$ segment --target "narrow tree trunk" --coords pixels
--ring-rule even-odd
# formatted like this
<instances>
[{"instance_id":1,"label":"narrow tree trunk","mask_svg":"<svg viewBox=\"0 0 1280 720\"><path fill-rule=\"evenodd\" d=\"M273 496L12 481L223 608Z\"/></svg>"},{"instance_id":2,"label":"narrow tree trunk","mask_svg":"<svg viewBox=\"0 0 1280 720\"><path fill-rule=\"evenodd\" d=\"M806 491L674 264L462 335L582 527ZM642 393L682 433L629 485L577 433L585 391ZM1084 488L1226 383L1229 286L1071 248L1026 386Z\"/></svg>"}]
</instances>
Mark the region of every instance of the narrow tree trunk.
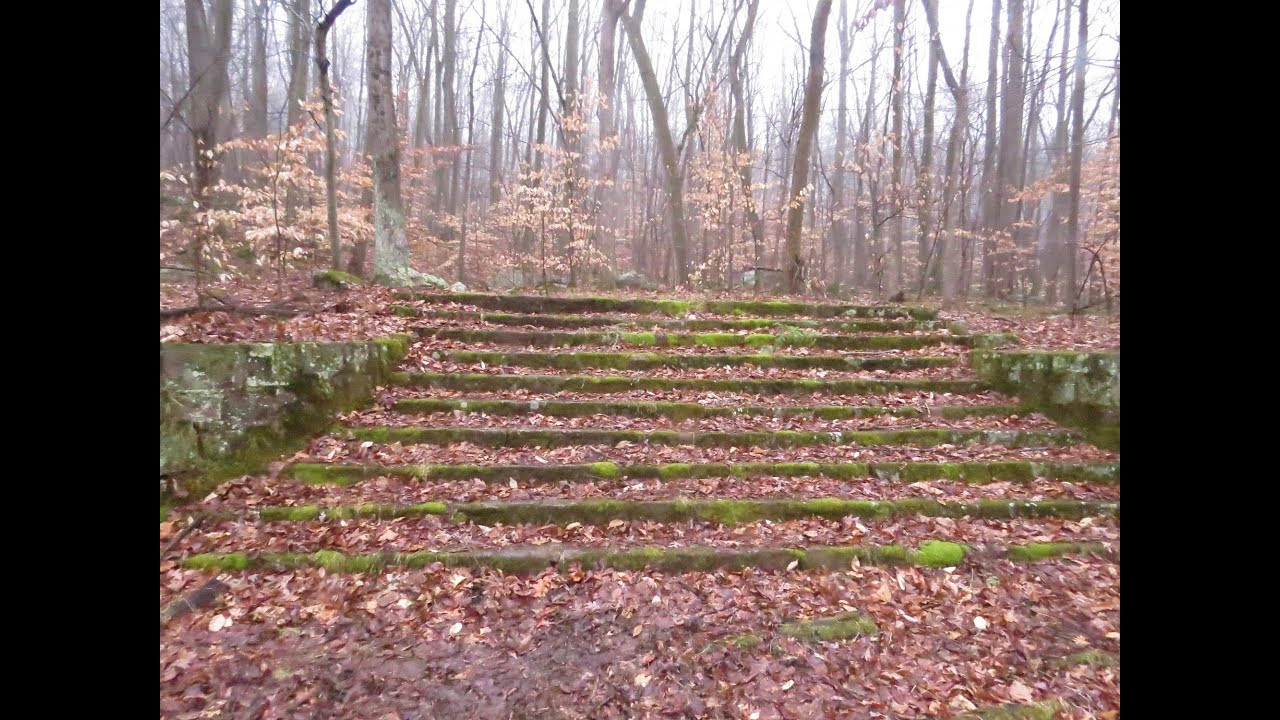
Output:
<instances>
[{"instance_id":1,"label":"narrow tree trunk","mask_svg":"<svg viewBox=\"0 0 1280 720\"><path fill-rule=\"evenodd\" d=\"M929 42L928 64L923 123L922 153L917 183L918 189L918 252L921 258L921 276L919 296L926 292L939 292L941 282L939 267L941 234L929 235L932 229L932 176L935 98L938 70L937 42ZM937 4L937 0L925 0L926 8L930 2Z\"/></svg>"},{"instance_id":2,"label":"narrow tree trunk","mask_svg":"<svg viewBox=\"0 0 1280 720\"><path fill-rule=\"evenodd\" d=\"M617 202L610 202L606 208L604 200L607 193L616 199L616 180L620 151L617 135L616 86L616 40L618 23L623 7L623 0L605 0L602 12L599 39L599 68L598 72L600 101L598 115L600 126L600 147L597 157L596 173L602 182L595 188L595 205L599 208L594 232L596 246L605 248L605 236L609 237L607 256L612 264L616 262L616 248L613 240L616 236Z\"/></svg>"},{"instance_id":3,"label":"narrow tree trunk","mask_svg":"<svg viewBox=\"0 0 1280 720\"><path fill-rule=\"evenodd\" d=\"M947 60L938 30L937 9L937 0L922 0L926 14L931 40L931 57L935 57L942 70L945 81L954 98L956 109L956 114L948 141L944 173L946 184L942 199L943 203L941 224L935 234L938 238L937 259L938 273L944 306L948 306L955 293L954 283L947 280L954 244L949 236L952 207L956 197L959 174L955 172L955 165L967 130L968 112L967 59L969 44L969 18L974 2L970 0L966 17L966 29L964 49L964 67L961 78L957 81Z\"/></svg>"},{"instance_id":4,"label":"narrow tree trunk","mask_svg":"<svg viewBox=\"0 0 1280 720\"><path fill-rule=\"evenodd\" d=\"M455 214L454 182L453 184L454 171L458 166L460 157L457 153L459 143L454 82L455 78L457 46L456 0L445 0L443 31L441 91L443 127L442 137L452 148L448 154L451 159L450 163L440 165L436 171L436 193L441 205L448 214Z\"/></svg>"},{"instance_id":5,"label":"narrow tree trunk","mask_svg":"<svg viewBox=\"0 0 1280 720\"><path fill-rule=\"evenodd\" d=\"M801 247L801 236L805 201L799 199L808 182L808 172L811 152L820 112L826 29L833 0L819 0L815 12L810 40L808 75L806 79L802 118L795 153L787 219L786 243L788 259L786 274L788 290L793 294L801 292L805 286L804 263Z\"/></svg>"},{"instance_id":6,"label":"narrow tree trunk","mask_svg":"<svg viewBox=\"0 0 1280 720\"><path fill-rule=\"evenodd\" d=\"M1067 231L1066 261L1067 265L1067 290L1065 298L1068 309L1074 313L1078 305L1078 294L1076 265L1079 236L1080 192L1084 138L1084 98L1087 63L1088 17L1088 0L1080 0L1079 21L1075 65L1075 80L1072 102L1072 112L1073 118L1070 181L1070 200Z\"/></svg>"},{"instance_id":7,"label":"narrow tree trunk","mask_svg":"<svg viewBox=\"0 0 1280 720\"><path fill-rule=\"evenodd\" d=\"M317 26L315 44L317 66L326 123L326 138L325 171L328 230L332 258L331 267L336 270L341 270L341 247L338 223L335 173L336 157L336 116L333 99L333 91L329 81L328 72L330 65L326 50L327 34L341 13L353 4L356 0L339 0Z\"/></svg>"},{"instance_id":8,"label":"narrow tree trunk","mask_svg":"<svg viewBox=\"0 0 1280 720\"><path fill-rule=\"evenodd\" d=\"M562 99L561 116L564 120L561 125L567 154L562 161L567 164L566 181L562 189L570 223L565 233L557 236L557 253L566 257L569 270L569 287L577 287L580 259L576 255L572 220L576 211L577 179L581 172L579 162L579 140L581 132L578 123L572 119L578 109L577 82L579 43L579 0L569 0L563 75L564 94Z\"/></svg>"},{"instance_id":9,"label":"narrow tree trunk","mask_svg":"<svg viewBox=\"0 0 1280 720\"><path fill-rule=\"evenodd\" d=\"M744 98L742 71L745 54L750 42L760 0L751 0L743 30L730 61L730 83L735 105L733 124L733 144L738 157L735 163L737 168L743 196L743 204L755 251L754 262L755 291L759 290L761 255L761 248L764 241L764 227L754 199L753 178L753 163L750 155L751 149L748 144L744 119L750 110Z\"/></svg>"},{"instance_id":10,"label":"narrow tree trunk","mask_svg":"<svg viewBox=\"0 0 1280 720\"><path fill-rule=\"evenodd\" d=\"M838 100L834 178L832 184L832 219L830 236L834 254L834 288L838 293L845 279L848 238L845 217L845 191L846 137L848 130L847 89L851 40L846 11L847 0L840 0L838 36L840 44L840 72L838 82Z\"/></svg>"},{"instance_id":11,"label":"narrow tree trunk","mask_svg":"<svg viewBox=\"0 0 1280 720\"><path fill-rule=\"evenodd\" d=\"M502 132L506 109L505 102L505 81L507 52L500 50L497 69L495 74L492 104L493 109L491 125L488 180L489 186L488 198L490 207L498 202L501 189ZM506 47L509 35L507 11L504 7L499 36L501 45Z\"/></svg>"},{"instance_id":12,"label":"narrow tree trunk","mask_svg":"<svg viewBox=\"0 0 1280 720\"><path fill-rule=\"evenodd\" d=\"M986 92L986 128L982 178L984 197L982 224L984 231L983 245L982 274L984 285L990 291L994 277L995 247L994 234L998 225L999 202L997 196L999 181L996 175L996 158L999 134L999 121L996 98L999 81L999 52L1000 42L999 29L1001 0L993 0L988 61L988 78Z\"/></svg>"},{"instance_id":13,"label":"narrow tree trunk","mask_svg":"<svg viewBox=\"0 0 1280 720\"><path fill-rule=\"evenodd\" d=\"M891 291L896 294L902 287L904 277L903 262L903 244L904 224L902 211L905 207L905 196L902 185L903 141L903 97L905 86L903 78L905 18L905 0L894 0L894 61L892 94L893 100L893 150L891 188L894 208L898 211L893 221L894 269L890 286Z\"/></svg>"},{"instance_id":14,"label":"narrow tree trunk","mask_svg":"<svg viewBox=\"0 0 1280 720\"><path fill-rule=\"evenodd\" d=\"M1069 159L1068 134L1069 118L1067 111L1067 90L1070 74L1067 62L1071 31L1072 0L1066 0L1064 12L1064 29L1059 57L1058 93L1056 107L1056 119L1053 148L1049 158L1053 174L1058 175L1067 170ZM1066 207L1069 203L1066 193L1056 191L1051 194L1049 223L1044 254L1046 262L1046 304L1057 305L1060 280L1060 270L1063 263L1065 240L1063 235Z\"/></svg>"},{"instance_id":15,"label":"narrow tree trunk","mask_svg":"<svg viewBox=\"0 0 1280 720\"><path fill-rule=\"evenodd\" d=\"M864 221L865 214L859 205L862 197L867 169L867 151L871 136L871 130L874 120L874 104L876 87L877 69L880 46L874 42L877 26L873 24L873 47L871 59L870 80L866 97L859 140L857 145L860 150L859 164L861 168L857 174L857 185L855 191L855 201L853 263L853 283L856 288L868 288L871 249L866 225ZM876 191L874 186L870 189L873 195Z\"/></svg>"}]
</instances>

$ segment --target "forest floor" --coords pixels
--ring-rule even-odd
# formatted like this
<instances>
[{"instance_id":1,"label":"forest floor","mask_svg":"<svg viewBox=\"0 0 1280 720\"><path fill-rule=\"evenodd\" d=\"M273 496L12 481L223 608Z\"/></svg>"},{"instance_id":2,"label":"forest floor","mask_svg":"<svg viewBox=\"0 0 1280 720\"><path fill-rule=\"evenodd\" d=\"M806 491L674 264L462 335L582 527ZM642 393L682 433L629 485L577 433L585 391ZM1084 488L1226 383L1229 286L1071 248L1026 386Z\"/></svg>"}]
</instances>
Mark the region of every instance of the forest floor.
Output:
<instances>
[{"instance_id":1,"label":"forest floor","mask_svg":"<svg viewBox=\"0 0 1280 720\"><path fill-rule=\"evenodd\" d=\"M1005 706L1009 718L1116 718L1119 710L1119 453L1095 447L1010 397L978 386L968 368L965 333L1013 332L1027 348L1119 349L1118 317L975 309L941 311L935 320L889 317L755 317L748 313L657 314L593 312L515 314L369 288L321 292L299 277L280 288L221 283L221 304L298 311L291 316L202 311L161 319L161 342L366 340L400 331L415 335L400 382L380 389L373 406L339 417L339 426L263 473L234 480L161 520L160 607L214 588L214 599L161 624L161 717L324 718L948 718ZM195 305L194 287L162 283L161 309ZM669 293L612 293L608 297L693 298ZM611 378L625 386L603 388L572 378Z\"/></svg>"}]
</instances>

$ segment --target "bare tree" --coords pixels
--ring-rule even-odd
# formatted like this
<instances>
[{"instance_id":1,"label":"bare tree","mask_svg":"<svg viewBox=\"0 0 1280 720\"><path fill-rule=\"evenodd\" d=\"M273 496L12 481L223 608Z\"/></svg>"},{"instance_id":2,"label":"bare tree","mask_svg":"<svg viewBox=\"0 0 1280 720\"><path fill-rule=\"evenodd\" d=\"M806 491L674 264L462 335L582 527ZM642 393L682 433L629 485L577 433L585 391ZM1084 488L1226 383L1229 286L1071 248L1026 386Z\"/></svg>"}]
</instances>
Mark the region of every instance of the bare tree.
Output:
<instances>
[{"instance_id":1,"label":"bare tree","mask_svg":"<svg viewBox=\"0 0 1280 720\"><path fill-rule=\"evenodd\" d=\"M268 115L268 88L266 51L267 41L267 19L270 11L269 0L259 0L251 17L252 23L251 56L250 60L251 86L249 109L245 132L254 137L263 137L269 132Z\"/></svg>"},{"instance_id":2,"label":"bare tree","mask_svg":"<svg viewBox=\"0 0 1280 720\"><path fill-rule=\"evenodd\" d=\"M330 64L327 54L326 42L328 34L340 14L353 4L356 0L339 0L317 26L315 44L317 67L326 124L325 174L328 232L332 257L331 267L336 270L341 268L341 247L338 223L335 173L336 157L336 115L334 107L333 92L328 75ZM360 273L358 266L355 272Z\"/></svg>"},{"instance_id":3,"label":"bare tree","mask_svg":"<svg viewBox=\"0 0 1280 720\"><path fill-rule=\"evenodd\" d=\"M216 180L216 165L214 154L217 143L216 131L227 84L227 66L230 50L232 11L232 0L213 0L211 7L207 13L203 0L185 0L190 87L189 94L189 110L186 114L186 123L190 127L194 154L193 195L203 202L207 190Z\"/></svg>"},{"instance_id":4,"label":"bare tree","mask_svg":"<svg viewBox=\"0 0 1280 720\"><path fill-rule=\"evenodd\" d=\"M742 72L745 54L750 43L760 0L751 0L743 30L730 60L730 83L735 105L733 132L733 142L737 153L742 157L738 160L739 178L743 194L744 210L752 236L754 256L754 290L759 293L762 270L762 251L764 239L764 226L755 202L753 183L753 164L749 156L751 149L748 143L744 117L750 113L744 96Z\"/></svg>"},{"instance_id":5,"label":"bare tree","mask_svg":"<svg viewBox=\"0 0 1280 720\"><path fill-rule=\"evenodd\" d=\"M643 11L644 0L638 0L634 15L624 11L621 19L628 36L629 43L637 62L640 77L644 86L664 169L668 198L676 281L680 285L686 285L689 280L688 243L683 204L682 179L679 170L679 159L670 129L667 109L649 56L640 33L640 17ZM820 0L830 9L830 0Z\"/></svg>"},{"instance_id":6,"label":"bare tree","mask_svg":"<svg viewBox=\"0 0 1280 720\"><path fill-rule=\"evenodd\" d=\"M1070 180L1070 202L1066 237L1067 243L1065 258L1067 265L1067 293L1065 299L1069 309L1073 314L1078 306L1080 290L1077 286L1077 254L1079 243L1079 230L1080 198L1084 134L1084 99L1087 62L1088 18L1088 0L1079 0L1079 21L1075 65L1075 82L1072 100L1072 113L1073 117Z\"/></svg>"},{"instance_id":7,"label":"bare tree","mask_svg":"<svg viewBox=\"0 0 1280 720\"><path fill-rule=\"evenodd\" d=\"M847 261L848 233L845 221L845 202L846 148L848 127L847 88L849 77L849 57L851 46L851 35L846 10L847 0L841 0L838 21L838 35L840 46L840 67L838 83L838 100L834 178L832 184L832 218L830 235L835 257L834 286L838 292L844 278Z\"/></svg>"},{"instance_id":8,"label":"bare tree","mask_svg":"<svg viewBox=\"0 0 1280 720\"><path fill-rule=\"evenodd\" d=\"M904 82L902 77L905 49L904 45L905 27L905 0L894 0L894 56L892 98L893 123L892 136L893 150L891 184L890 191L893 202L898 211L895 215L893 239L894 247L894 272L890 276L890 291L896 294L901 290L903 279L903 220L901 210L904 203L902 184L903 142L903 100Z\"/></svg>"},{"instance_id":9,"label":"bare tree","mask_svg":"<svg viewBox=\"0 0 1280 720\"><path fill-rule=\"evenodd\" d=\"M810 156L821 106L822 79L824 66L825 36L832 0L819 0L815 12L810 40L808 73L806 78L802 117L796 147L787 218L786 241L788 260L786 268L787 287L790 292L799 293L803 290L805 264L800 245L805 200L801 196L807 187Z\"/></svg>"},{"instance_id":10,"label":"bare tree","mask_svg":"<svg viewBox=\"0 0 1280 720\"><path fill-rule=\"evenodd\" d=\"M367 42L368 144L373 175L374 247L374 281L385 285L414 285L426 279L411 267L407 238L405 232L405 215L401 190L399 142L392 84L392 35L391 0L369 0L367 17Z\"/></svg>"}]
</instances>

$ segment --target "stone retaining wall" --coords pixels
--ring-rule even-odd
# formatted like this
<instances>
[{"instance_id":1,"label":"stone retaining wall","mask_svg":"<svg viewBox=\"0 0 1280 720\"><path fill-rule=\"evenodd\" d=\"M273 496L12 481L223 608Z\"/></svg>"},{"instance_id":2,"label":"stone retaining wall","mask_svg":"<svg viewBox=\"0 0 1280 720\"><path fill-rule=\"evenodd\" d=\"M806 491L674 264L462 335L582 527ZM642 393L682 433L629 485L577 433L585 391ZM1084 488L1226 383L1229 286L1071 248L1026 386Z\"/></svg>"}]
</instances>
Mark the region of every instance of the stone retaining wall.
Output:
<instances>
[{"instance_id":1,"label":"stone retaining wall","mask_svg":"<svg viewBox=\"0 0 1280 720\"><path fill-rule=\"evenodd\" d=\"M377 386L385 383L408 351L408 337L400 336L366 342L313 343L160 344L160 469L164 493L164 476L178 481L187 493L201 493L226 478L262 469L272 459L300 448L307 438L331 424L334 414L368 405Z\"/></svg>"}]
</instances>

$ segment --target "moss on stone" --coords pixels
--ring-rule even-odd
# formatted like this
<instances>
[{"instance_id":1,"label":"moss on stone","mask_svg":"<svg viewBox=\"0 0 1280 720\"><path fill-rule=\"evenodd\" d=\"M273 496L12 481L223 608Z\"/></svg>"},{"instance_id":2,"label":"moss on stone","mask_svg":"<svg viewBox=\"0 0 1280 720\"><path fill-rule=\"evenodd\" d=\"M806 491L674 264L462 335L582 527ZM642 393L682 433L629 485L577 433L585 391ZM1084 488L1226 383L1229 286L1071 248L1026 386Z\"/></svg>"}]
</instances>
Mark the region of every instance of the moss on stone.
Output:
<instances>
[{"instance_id":1,"label":"moss on stone","mask_svg":"<svg viewBox=\"0 0 1280 720\"><path fill-rule=\"evenodd\" d=\"M968 380L937 380L915 379L889 380L828 380L755 378L751 379L685 378L552 375L511 375L448 373L395 373L389 377L395 385L474 392L517 390L542 393L569 392L596 393L615 393L633 390L648 391L684 390L738 392L772 395L807 395L815 393L842 395L880 394L902 391L918 391L959 394L981 392L987 389L985 383Z\"/></svg>"},{"instance_id":2,"label":"moss on stone","mask_svg":"<svg viewBox=\"0 0 1280 720\"><path fill-rule=\"evenodd\" d=\"M650 346L658 344L656 333L650 332L629 332L627 333L622 333L619 337L622 343L634 345L646 345Z\"/></svg>"},{"instance_id":3,"label":"moss on stone","mask_svg":"<svg viewBox=\"0 0 1280 720\"><path fill-rule=\"evenodd\" d=\"M349 273L330 268L313 273L313 285L318 288L340 290L344 290L351 287L360 287L363 283L361 278Z\"/></svg>"},{"instance_id":4,"label":"moss on stone","mask_svg":"<svg viewBox=\"0 0 1280 720\"><path fill-rule=\"evenodd\" d=\"M459 342L545 347L574 347L622 344L639 346L726 347L744 346L757 348L798 346L832 350L875 350L914 349L943 344L968 344L968 336L934 335L836 335L754 334L742 335L731 333L659 334L652 332L569 332L458 328L420 327L416 329L420 336Z\"/></svg>"},{"instance_id":5,"label":"moss on stone","mask_svg":"<svg viewBox=\"0 0 1280 720\"><path fill-rule=\"evenodd\" d=\"M249 567L249 557L243 553L202 553L184 558L181 562L182 566L187 568L211 571L224 570L242 570Z\"/></svg>"},{"instance_id":6,"label":"moss on stone","mask_svg":"<svg viewBox=\"0 0 1280 720\"><path fill-rule=\"evenodd\" d=\"M551 524L573 524L603 525L614 520L670 522L690 521L711 522L729 526L762 520L778 521L814 517L836 520L844 517L883 518L906 515L1005 518L1023 516L1076 518L1118 511L1118 504L1068 500L1035 502L990 500L973 503L942 503L922 497L882 500L848 500L836 498L794 499L682 499L643 501L593 499L569 501L545 500L522 502L474 502L449 506L439 501L410 505L385 505L265 507L258 511L263 521L303 521L368 517L394 518L449 514L454 522L476 522L484 525ZM930 565L934 558L942 559L951 548L927 544L912 561Z\"/></svg>"},{"instance_id":7,"label":"moss on stone","mask_svg":"<svg viewBox=\"0 0 1280 720\"><path fill-rule=\"evenodd\" d=\"M892 445L907 444L923 446L980 442L1015 447L1038 447L1070 444L1078 438L1074 433L1059 431L975 431L921 428L889 431L804 432L796 431L705 431L699 432L573 429L558 430L540 429L426 428L399 426L359 426L346 429L347 434L357 439L383 443L393 442L441 445L465 442L490 447L544 447L548 448L600 444L615 445L622 441L651 445L691 445L697 447L758 447L781 448L847 444L868 445Z\"/></svg>"},{"instance_id":8,"label":"moss on stone","mask_svg":"<svg viewBox=\"0 0 1280 720\"><path fill-rule=\"evenodd\" d=\"M398 304L390 304L387 309L394 315L402 317L420 317L424 313L416 308Z\"/></svg>"},{"instance_id":9,"label":"moss on stone","mask_svg":"<svg viewBox=\"0 0 1280 720\"><path fill-rule=\"evenodd\" d=\"M871 465L864 463L675 463L660 465L616 465L616 476L604 464L518 465L366 465L299 463L286 470L292 477L307 484L350 484L379 475L420 478L426 480L478 480L494 483L505 483L512 479L527 483L579 482L585 479L654 478L663 480L712 477L785 477L824 476L840 479L875 477L900 482L945 478L970 483L986 483L993 479L1017 481L1039 477L1069 482L1118 483L1118 464L1031 463L1016 461L1011 463L879 463ZM955 472L939 466L950 466Z\"/></svg>"},{"instance_id":10,"label":"moss on stone","mask_svg":"<svg viewBox=\"0 0 1280 720\"><path fill-rule=\"evenodd\" d=\"M598 462L589 464L588 467L591 474L602 479L616 479L619 474L619 467L615 463L609 462Z\"/></svg>"},{"instance_id":11,"label":"moss on stone","mask_svg":"<svg viewBox=\"0 0 1280 720\"><path fill-rule=\"evenodd\" d=\"M1009 704L978 709L972 712L956 716L956 720L1052 720L1056 717L1059 706L1057 701L1051 700L1046 702L1019 704Z\"/></svg>"},{"instance_id":12,"label":"moss on stone","mask_svg":"<svg viewBox=\"0 0 1280 720\"><path fill-rule=\"evenodd\" d=\"M923 542L916 551L910 557L915 563L932 567L940 567L957 566L962 562L967 552L966 546L952 542L933 540Z\"/></svg>"},{"instance_id":13,"label":"moss on stone","mask_svg":"<svg viewBox=\"0 0 1280 720\"><path fill-rule=\"evenodd\" d=\"M670 463L658 466L658 478L665 479L687 478L692 476L693 468L692 464L682 463Z\"/></svg>"},{"instance_id":14,"label":"moss on stone","mask_svg":"<svg viewBox=\"0 0 1280 720\"><path fill-rule=\"evenodd\" d=\"M258 508L259 517L265 521L308 521L320 519L348 519L364 517L387 518L414 517L429 515L443 515L449 511L444 502L425 502L411 505L368 504L321 507L317 505L291 506L270 506Z\"/></svg>"},{"instance_id":15,"label":"moss on stone","mask_svg":"<svg viewBox=\"0 0 1280 720\"><path fill-rule=\"evenodd\" d=\"M640 547L614 551L604 548L566 548L543 546L504 549L449 552L381 553L348 555L326 548L312 553L212 553L190 556L179 562L183 567L207 570L241 570L251 567L293 568L310 566L327 568L334 572L378 573L391 566L421 567L437 562L450 566L487 567L514 573L538 573L551 564L563 570L574 564L623 570L651 569L662 572L737 570L750 567L780 571L795 566L804 569L847 569L855 558L863 562L888 565L907 564L938 566L955 558L957 544L934 541L923 545L920 550L909 550L901 545L814 547L805 549L787 548L725 548L698 546L675 548ZM1008 557L1016 556L1011 546Z\"/></svg>"},{"instance_id":16,"label":"moss on stone","mask_svg":"<svg viewBox=\"0 0 1280 720\"><path fill-rule=\"evenodd\" d=\"M1119 660L1115 655L1108 652L1090 649L1062 657L1051 658L1049 662L1052 667L1063 669L1083 665L1094 667L1119 667Z\"/></svg>"},{"instance_id":17,"label":"moss on stone","mask_svg":"<svg viewBox=\"0 0 1280 720\"><path fill-rule=\"evenodd\" d=\"M831 642L849 639L863 635L874 635L878 633L878 627L870 617L857 611L848 611L832 617L784 623L778 630L781 634L802 640Z\"/></svg>"},{"instance_id":18,"label":"moss on stone","mask_svg":"<svg viewBox=\"0 0 1280 720\"><path fill-rule=\"evenodd\" d=\"M777 367L791 369L866 370L902 370L956 365L955 359L943 356L879 357L850 357L838 355L778 356L763 354L685 355L677 354L590 352L559 353L525 352L451 351L443 354L441 359L460 364L478 364L571 370L590 368L625 370L644 370L660 368L704 369L734 366Z\"/></svg>"},{"instance_id":19,"label":"moss on stone","mask_svg":"<svg viewBox=\"0 0 1280 720\"><path fill-rule=\"evenodd\" d=\"M1082 543L1063 542L1059 543L1031 543L1019 546L1009 546L1007 554L1009 560L1024 562L1033 562L1048 558L1057 557L1068 554L1101 554L1106 552L1105 547L1098 543Z\"/></svg>"}]
</instances>

